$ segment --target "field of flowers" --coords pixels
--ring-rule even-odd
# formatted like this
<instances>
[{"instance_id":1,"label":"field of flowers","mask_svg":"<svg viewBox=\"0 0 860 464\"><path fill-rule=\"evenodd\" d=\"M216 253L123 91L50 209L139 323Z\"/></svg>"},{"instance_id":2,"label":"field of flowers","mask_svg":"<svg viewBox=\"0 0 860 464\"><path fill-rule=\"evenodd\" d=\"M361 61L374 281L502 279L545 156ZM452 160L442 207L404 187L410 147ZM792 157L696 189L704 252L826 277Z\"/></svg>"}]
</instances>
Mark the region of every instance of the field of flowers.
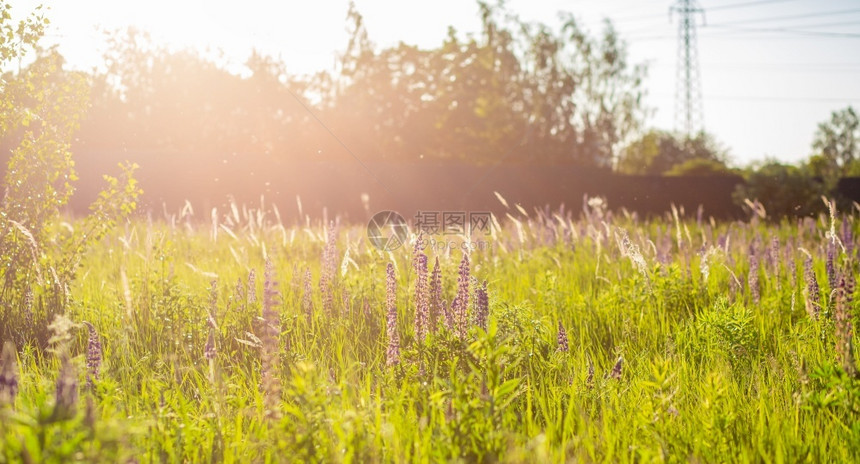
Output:
<instances>
[{"instance_id":1,"label":"field of flowers","mask_svg":"<svg viewBox=\"0 0 860 464\"><path fill-rule=\"evenodd\" d=\"M412 233L406 245L389 252L370 246L364 224L308 219L300 224L283 224L276 209L234 207L200 216L189 209L158 219L137 218L113 231L84 255L73 282L63 289L63 314L52 314L49 272L33 273L35 291L3 292L0 317L8 332L0 359L0 462L32 462L857 462L860 458L860 384L852 352L858 311L853 299L857 269L857 214L831 210L831 215L772 223L756 204L749 222L718 223L698 214L674 210L661 219L645 220L623 212L609 212L599 200L575 210L509 210L482 239L490 246L476 250L424 247L433 237Z\"/></svg>"}]
</instances>

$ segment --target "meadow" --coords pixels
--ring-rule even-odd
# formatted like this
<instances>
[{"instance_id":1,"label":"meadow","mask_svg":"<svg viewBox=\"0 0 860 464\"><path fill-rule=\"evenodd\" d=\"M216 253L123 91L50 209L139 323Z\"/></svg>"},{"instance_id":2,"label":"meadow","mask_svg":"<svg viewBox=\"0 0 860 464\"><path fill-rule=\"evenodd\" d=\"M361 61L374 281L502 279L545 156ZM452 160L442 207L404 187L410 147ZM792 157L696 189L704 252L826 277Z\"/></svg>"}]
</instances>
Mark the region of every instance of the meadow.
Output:
<instances>
[{"instance_id":1,"label":"meadow","mask_svg":"<svg viewBox=\"0 0 860 464\"><path fill-rule=\"evenodd\" d=\"M48 291L3 296L2 321L12 327L0 363L0 462L857 462L860 458L860 386L852 350L858 311L853 299L856 271L858 214L849 210L813 217L772 222L755 204L749 222L716 222L699 213L674 210L659 218L644 220L593 199L574 209L528 211L512 206L484 237L487 249L423 248L430 237L412 232L406 245L384 252L369 244L364 224L308 218L288 225L273 208L238 206L203 214L188 208L162 217L137 216L108 234L86 253L68 290L63 314L48 314ZM476 237L446 237L463 243Z\"/></svg>"}]
</instances>

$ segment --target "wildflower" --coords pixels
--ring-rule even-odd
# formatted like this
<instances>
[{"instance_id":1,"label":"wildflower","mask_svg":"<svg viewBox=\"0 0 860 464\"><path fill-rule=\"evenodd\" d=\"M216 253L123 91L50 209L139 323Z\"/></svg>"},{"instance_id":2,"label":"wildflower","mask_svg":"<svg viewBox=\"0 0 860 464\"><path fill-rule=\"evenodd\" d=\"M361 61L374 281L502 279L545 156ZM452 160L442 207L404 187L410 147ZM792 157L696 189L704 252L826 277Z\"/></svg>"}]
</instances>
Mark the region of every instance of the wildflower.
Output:
<instances>
[{"instance_id":1,"label":"wildflower","mask_svg":"<svg viewBox=\"0 0 860 464\"><path fill-rule=\"evenodd\" d=\"M620 380L622 376L622 367L623 359L620 355L611 371L609 372L608 377L613 379Z\"/></svg>"},{"instance_id":2,"label":"wildflower","mask_svg":"<svg viewBox=\"0 0 860 464\"><path fill-rule=\"evenodd\" d=\"M457 296L452 306L455 328L460 338L464 338L466 334L468 321L468 312L470 292L469 288L470 278L470 264L468 254L464 253L459 267L458 280L458 289Z\"/></svg>"},{"instance_id":3,"label":"wildflower","mask_svg":"<svg viewBox=\"0 0 860 464\"><path fill-rule=\"evenodd\" d=\"M393 264L389 262L386 269L387 281L387 310L386 315L388 343L386 355L386 363L389 367L400 363L399 354L399 338L397 330L396 290L396 279Z\"/></svg>"},{"instance_id":4,"label":"wildflower","mask_svg":"<svg viewBox=\"0 0 860 464\"><path fill-rule=\"evenodd\" d=\"M753 302L759 303L760 299L759 265L759 259L753 244L751 244L749 251L749 265L748 284Z\"/></svg>"},{"instance_id":5,"label":"wildflower","mask_svg":"<svg viewBox=\"0 0 860 464\"><path fill-rule=\"evenodd\" d=\"M475 307L475 325L485 331L487 330L488 326L489 305L487 287L487 281L485 280L480 287L475 283L476 302Z\"/></svg>"},{"instance_id":6,"label":"wildflower","mask_svg":"<svg viewBox=\"0 0 860 464\"><path fill-rule=\"evenodd\" d=\"M323 251L322 262L322 267L319 285L323 301L323 310L328 315L333 315L333 287L335 275L337 250L336 249L337 232L333 221L328 229L328 239Z\"/></svg>"},{"instance_id":7,"label":"wildflower","mask_svg":"<svg viewBox=\"0 0 860 464\"><path fill-rule=\"evenodd\" d=\"M79 395L78 388L78 380L76 371L66 352L62 351L60 355L60 370L56 381L55 390L55 402L54 409L52 413L52 419L57 421L70 419L76 414Z\"/></svg>"},{"instance_id":8,"label":"wildflower","mask_svg":"<svg viewBox=\"0 0 860 464\"><path fill-rule=\"evenodd\" d=\"M833 241L828 241L826 248L826 255L825 268L828 281L829 288L831 291L835 289L837 285L837 278L835 266L835 245Z\"/></svg>"},{"instance_id":9,"label":"wildflower","mask_svg":"<svg viewBox=\"0 0 860 464\"><path fill-rule=\"evenodd\" d=\"M857 372L853 356L852 335L852 327L850 310L853 299L854 283L853 274L848 279L844 276L839 278L836 290L835 324L836 340L836 347L837 355L845 372L852 376L856 376Z\"/></svg>"},{"instance_id":10,"label":"wildflower","mask_svg":"<svg viewBox=\"0 0 860 464\"><path fill-rule=\"evenodd\" d=\"M788 267L788 272L790 277L792 288L796 288L798 284L797 279L797 266L795 258L793 251L794 247L789 244L786 248L785 253L785 257Z\"/></svg>"},{"instance_id":11,"label":"wildflower","mask_svg":"<svg viewBox=\"0 0 860 464\"><path fill-rule=\"evenodd\" d=\"M2 353L0 356L0 406L13 404L18 392L19 373L18 370L16 352L12 343L7 341L3 346Z\"/></svg>"},{"instance_id":12,"label":"wildflower","mask_svg":"<svg viewBox=\"0 0 860 464\"><path fill-rule=\"evenodd\" d=\"M418 273L419 259L423 254L424 244L423 235L422 231L419 231L414 244L413 251L413 257L412 262L413 270L415 270L416 274Z\"/></svg>"},{"instance_id":13,"label":"wildflower","mask_svg":"<svg viewBox=\"0 0 860 464\"><path fill-rule=\"evenodd\" d=\"M341 295L343 314L347 315L351 314L351 296L349 291L345 287L342 291Z\"/></svg>"},{"instance_id":14,"label":"wildflower","mask_svg":"<svg viewBox=\"0 0 860 464\"><path fill-rule=\"evenodd\" d=\"M93 389L93 379L98 380L100 372L100 366L102 359L102 348L97 331L91 323L84 321L83 323L88 329L89 333L86 358L87 366L87 371L86 384L88 389Z\"/></svg>"},{"instance_id":15,"label":"wildflower","mask_svg":"<svg viewBox=\"0 0 860 464\"><path fill-rule=\"evenodd\" d=\"M776 282L777 290L779 290L781 285L780 272L780 264L779 260L780 248L780 242L778 237L774 236L771 241L771 245L768 256L769 256L769 263L774 273L774 281Z\"/></svg>"},{"instance_id":16,"label":"wildflower","mask_svg":"<svg viewBox=\"0 0 860 464\"><path fill-rule=\"evenodd\" d=\"M821 310L820 295L819 286L813 268L812 257L807 254L804 264L804 275L806 282L807 288L806 308L808 313L813 319L817 319Z\"/></svg>"},{"instance_id":17,"label":"wildflower","mask_svg":"<svg viewBox=\"0 0 860 464\"><path fill-rule=\"evenodd\" d=\"M594 386L594 366L592 361L590 357L588 359L587 370L586 383L587 389L592 389Z\"/></svg>"},{"instance_id":18,"label":"wildflower","mask_svg":"<svg viewBox=\"0 0 860 464\"><path fill-rule=\"evenodd\" d=\"M211 361L215 359L217 355L217 349L215 343L215 332L214 328L210 326L209 328L209 332L206 344L204 348L204 355L205 359Z\"/></svg>"},{"instance_id":19,"label":"wildflower","mask_svg":"<svg viewBox=\"0 0 860 464\"><path fill-rule=\"evenodd\" d=\"M423 343L426 337L429 319L429 300L427 280L427 256L419 252L414 264L417 275L417 279L415 289L416 312L415 317L415 334L419 343Z\"/></svg>"},{"instance_id":20,"label":"wildflower","mask_svg":"<svg viewBox=\"0 0 860 464\"><path fill-rule=\"evenodd\" d=\"M237 305L235 309L238 309L239 312L244 312L246 306L247 300L245 296L245 287L243 283L241 278L237 278L237 280L232 297L232 302Z\"/></svg>"},{"instance_id":21,"label":"wildflower","mask_svg":"<svg viewBox=\"0 0 860 464\"><path fill-rule=\"evenodd\" d=\"M439 317L443 310L446 314L448 309L444 307L444 303L442 297L441 271L438 257L437 255L435 262L430 281L429 320L431 331L435 333Z\"/></svg>"},{"instance_id":22,"label":"wildflower","mask_svg":"<svg viewBox=\"0 0 860 464\"><path fill-rule=\"evenodd\" d=\"M249 273L248 279L247 298L247 303L250 305L256 303L256 281L255 270L251 269Z\"/></svg>"},{"instance_id":23,"label":"wildflower","mask_svg":"<svg viewBox=\"0 0 860 464\"><path fill-rule=\"evenodd\" d=\"M558 346L557 350L560 352L569 352L569 346L568 337L565 329L560 320L558 324L557 342Z\"/></svg>"},{"instance_id":24,"label":"wildflower","mask_svg":"<svg viewBox=\"0 0 860 464\"><path fill-rule=\"evenodd\" d=\"M454 309L458 304L458 298L455 296L450 306L448 305L446 300L443 300L442 305L444 309L445 323L446 328L450 331L455 331Z\"/></svg>"},{"instance_id":25,"label":"wildflower","mask_svg":"<svg viewBox=\"0 0 860 464\"><path fill-rule=\"evenodd\" d=\"M280 294L277 289L278 285L275 279L273 267L270 261L266 260L262 315L261 357L261 389L264 394L264 400L266 407L266 415L272 417L277 415L276 408L280 398L280 384L276 376L278 344L280 333L280 325L279 316L275 308L276 303Z\"/></svg>"},{"instance_id":26,"label":"wildflower","mask_svg":"<svg viewBox=\"0 0 860 464\"><path fill-rule=\"evenodd\" d=\"M310 269L306 268L304 275L303 288L303 293L302 306L309 324L312 320L313 313L312 290L312 278Z\"/></svg>"},{"instance_id":27,"label":"wildflower","mask_svg":"<svg viewBox=\"0 0 860 464\"><path fill-rule=\"evenodd\" d=\"M850 256L853 254L854 248L854 243L853 230L849 221L844 217L841 223L841 241L844 245L845 249L845 253Z\"/></svg>"}]
</instances>

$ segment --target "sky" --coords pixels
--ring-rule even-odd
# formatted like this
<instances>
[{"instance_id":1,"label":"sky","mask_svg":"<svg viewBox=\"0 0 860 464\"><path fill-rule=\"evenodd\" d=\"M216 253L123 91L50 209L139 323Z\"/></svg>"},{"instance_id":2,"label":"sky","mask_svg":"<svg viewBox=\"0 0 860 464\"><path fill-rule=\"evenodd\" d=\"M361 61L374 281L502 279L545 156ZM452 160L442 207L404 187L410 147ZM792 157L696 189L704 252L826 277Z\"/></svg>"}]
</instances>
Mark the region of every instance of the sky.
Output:
<instances>
[{"instance_id":1,"label":"sky","mask_svg":"<svg viewBox=\"0 0 860 464\"><path fill-rule=\"evenodd\" d=\"M808 158L817 124L828 120L832 112L851 106L860 109L860 2L851 0L702 0L695 2L704 12L696 17L704 128L728 150L733 165L742 166L767 158L792 163ZM155 0L142 1L108 0L43 1L21 0L14 3L14 14L19 17L41 3L48 7L49 28L45 42L57 43L71 66L86 69L99 66L106 31L135 27L150 32L155 40L174 47L221 53L228 64L238 70L253 48L281 59L291 73L308 74L318 70L333 70L338 52L346 48L348 0L293 1ZM679 15L668 13L677 0L507 0L506 9L526 21L558 26L558 12L572 13L593 37L601 31L603 19L610 19L628 46L630 64L648 64L645 105L652 110L645 124L648 128L675 130L675 98ZM428 1L354 0L358 11L362 14L371 40L380 48L402 42L428 48L440 46L450 25L463 35L481 31L477 3L467 0L442 0Z\"/></svg>"}]
</instances>

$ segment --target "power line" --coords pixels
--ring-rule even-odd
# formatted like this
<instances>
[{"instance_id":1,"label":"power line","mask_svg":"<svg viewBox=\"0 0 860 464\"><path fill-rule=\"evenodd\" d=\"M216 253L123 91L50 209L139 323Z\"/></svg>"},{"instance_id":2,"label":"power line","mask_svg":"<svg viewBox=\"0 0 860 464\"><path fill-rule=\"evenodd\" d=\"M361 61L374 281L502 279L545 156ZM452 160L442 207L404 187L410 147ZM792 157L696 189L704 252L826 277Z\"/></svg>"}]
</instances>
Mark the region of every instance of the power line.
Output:
<instances>
[{"instance_id":1,"label":"power line","mask_svg":"<svg viewBox=\"0 0 860 464\"><path fill-rule=\"evenodd\" d=\"M834 16L839 15L851 14L860 12L860 8L816 13L810 13L798 15L793 15L765 18L755 18L724 23L722 25L734 25L756 23L797 19L804 19L816 17Z\"/></svg>"},{"instance_id":2,"label":"power line","mask_svg":"<svg viewBox=\"0 0 860 464\"><path fill-rule=\"evenodd\" d=\"M706 95L704 98L708 100L727 101L746 101L777 102L820 102L824 103L839 102L860 102L860 97L785 97L773 96L751 95ZM661 98L670 98L671 96L665 93L656 93L649 95Z\"/></svg>"},{"instance_id":3,"label":"power line","mask_svg":"<svg viewBox=\"0 0 860 464\"><path fill-rule=\"evenodd\" d=\"M749 28L735 27L728 25L718 25L709 25L710 28L723 29L740 32L763 33L786 33L807 36L842 38L860 38L860 33L836 32L803 30L787 28Z\"/></svg>"},{"instance_id":4,"label":"power line","mask_svg":"<svg viewBox=\"0 0 860 464\"><path fill-rule=\"evenodd\" d=\"M713 7L708 7L709 11L714 11L730 9L741 8L766 4L777 3L783 3L796 0L760 0L762 1L757 1L738 3L734 4L717 6Z\"/></svg>"},{"instance_id":5,"label":"power line","mask_svg":"<svg viewBox=\"0 0 860 464\"><path fill-rule=\"evenodd\" d=\"M764 63L760 64L747 64L703 63L703 67L711 71L758 71L788 73L826 73L830 74L841 73L851 74L856 73L860 73L860 65L840 67L815 67L815 65L791 65L769 64ZM655 64L651 66L659 68L667 68L671 65L665 64Z\"/></svg>"}]
</instances>

